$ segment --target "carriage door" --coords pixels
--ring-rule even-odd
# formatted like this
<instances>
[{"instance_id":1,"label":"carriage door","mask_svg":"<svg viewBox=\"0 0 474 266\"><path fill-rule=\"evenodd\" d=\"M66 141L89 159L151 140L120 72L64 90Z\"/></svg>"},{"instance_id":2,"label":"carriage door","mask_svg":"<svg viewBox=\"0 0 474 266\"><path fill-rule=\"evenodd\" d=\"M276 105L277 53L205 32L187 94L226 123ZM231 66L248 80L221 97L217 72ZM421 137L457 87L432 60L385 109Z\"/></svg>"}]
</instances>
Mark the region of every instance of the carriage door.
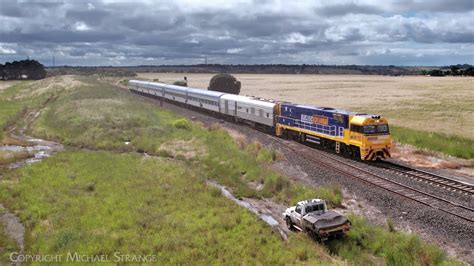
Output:
<instances>
[{"instance_id":1,"label":"carriage door","mask_svg":"<svg viewBox=\"0 0 474 266\"><path fill-rule=\"evenodd\" d=\"M225 114L229 114L228 100L225 100Z\"/></svg>"}]
</instances>

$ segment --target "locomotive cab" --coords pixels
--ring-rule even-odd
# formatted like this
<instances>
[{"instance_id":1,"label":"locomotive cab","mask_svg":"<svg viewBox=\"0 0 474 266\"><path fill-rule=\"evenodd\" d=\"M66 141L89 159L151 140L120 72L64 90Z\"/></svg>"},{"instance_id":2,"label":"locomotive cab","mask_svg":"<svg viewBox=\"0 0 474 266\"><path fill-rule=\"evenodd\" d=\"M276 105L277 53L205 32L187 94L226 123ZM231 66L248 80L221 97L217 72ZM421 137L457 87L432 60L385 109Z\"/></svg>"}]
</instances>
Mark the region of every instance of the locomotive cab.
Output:
<instances>
[{"instance_id":1,"label":"locomotive cab","mask_svg":"<svg viewBox=\"0 0 474 266\"><path fill-rule=\"evenodd\" d=\"M350 128L349 133L351 146L359 147L359 151L360 159L365 160L377 160L391 157L390 151L392 143L387 119L383 118L379 116L363 114L351 115L350 122Z\"/></svg>"}]
</instances>

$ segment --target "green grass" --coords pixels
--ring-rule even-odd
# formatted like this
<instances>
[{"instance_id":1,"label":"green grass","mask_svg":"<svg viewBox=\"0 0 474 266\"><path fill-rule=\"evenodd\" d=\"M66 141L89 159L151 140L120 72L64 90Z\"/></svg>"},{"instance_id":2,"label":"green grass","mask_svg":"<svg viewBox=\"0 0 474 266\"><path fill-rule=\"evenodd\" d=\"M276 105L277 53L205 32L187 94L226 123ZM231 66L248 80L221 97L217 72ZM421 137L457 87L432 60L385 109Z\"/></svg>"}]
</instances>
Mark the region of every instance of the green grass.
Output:
<instances>
[{"instance_id":1,"label":"green grass","mask_svg":"<svg viewBox=\"0 0 474 266\"><path fill-rule=\"evenodd\" d=\"M397 232L391 232L381 227L371 225L362 218L352 215L348 216L353 224L353 228L348 233L344 241L332 241L328 243L328 247L331 252L358 265L371 265L378 262L374 260L373 255L383 258L387 265L461 265L453 260L448 260L443 252L438 247L422 241L414 235Z\"/></svg>"},{"instance_id":2,"label":"green grass","mask_svg":"<svg viewBox=\"0 0 474 266\"><path fill-rule=\"evenodd\" d=\"M206 185L205 179L198 175L191 166L183 161L146 157L136 154L117 154L91 151L87 152L63 152L40 163L27 166L7 175L2 181L0 187L0 199L10 210L15 210L26 227L26 254L65 254L70 251L82 254L105 254L112 258L115 251L125 254L155 254L159 264L254 264L275 265L304 263L317 264L330 262L323 258L324 250L313 244L311 240L302 234L293 234L287 242L281 241L280 236L247 210L239 207Z\"/></svg>"},{"instance_id":3,"label":"green grass","mask_svg":"<svg viewBox=\"0 0 474 266\"><path fill-rule=\"evenodd\" d=\"M428 132L405 128L401 127L391 126L391 132L394 139L399 142L409 144L420 148L440 152L449 155L466 159L474 159L474 140L452 135L448 135L441 133Z\"/></svg>"},{"instance_id":4,"label":"green grass","mask_svg":"<svg viewBox=\"0 0 474 266\"><path fill-rule=\"evenodd\" d=\"M0 107L1 105L0 112L0 141L2 138L4 129L12 122L13 122L12 119L17 113L21 111L22 107L19 103L15 102L0 100Z\"/></svg>"}]
</instances>

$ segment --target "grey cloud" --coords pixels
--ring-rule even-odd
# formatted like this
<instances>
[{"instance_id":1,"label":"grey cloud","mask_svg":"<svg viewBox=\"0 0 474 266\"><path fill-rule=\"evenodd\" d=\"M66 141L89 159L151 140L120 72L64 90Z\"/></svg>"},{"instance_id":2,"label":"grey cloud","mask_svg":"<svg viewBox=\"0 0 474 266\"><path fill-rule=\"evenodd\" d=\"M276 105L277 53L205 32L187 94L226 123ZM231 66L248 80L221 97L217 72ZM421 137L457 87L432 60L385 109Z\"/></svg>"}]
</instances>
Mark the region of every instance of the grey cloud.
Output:
<instances>
[{"instance_id":1,"label":"grey cloud","mask_svg":"<svg viewBox=\"0 0 474 266\"><path fill-rule=\"evenodd\" d=\"M89 25L97 25L99 24L110 15L109 11L103 10L99 10L93 9L95 10L68 10L66 13L66 18L72 19L76 21L82 21L88 24Z\"/></svg>"},{"instance_id":2,"label":"grey cloud","mask_svg":"<svg viewBox=\"0 0 474 266\"><path fill-rule=\"evenodd\" d=\"M0 6L0 23L5 23L6 27L0 28L0 42L15 48L17 54L2 56L1 60L14 57L22 58L33 54L49 63L53 54L57 55L59 61L75 64L115 64L120 56L126 58L119 63L128 64L146 64L151 58L160 63L196 63L206 55L212 62L231 63L358 63L369 64L387 59L387 64L412 63L406 59L420 50L441 50L448 47L468 60L474 61L472 49L474 34L469 23L454 17L455 23L446 23L445 15L451 12L462 12L473 9L469 2L463 0L449 5L441 1L424 1L423 5L413 1L402 1L376 6L361 2L340 2L315 8L311 2L299 2L294 7L280 8L271 0L255 1L252 5L229 3L230 7L226 5L203 9L194 3L183 4L160 1L151 3L139 2L103 2L91 1L93 6L81 1L53 2L31 1L24 3L8 2ZM434 59L427 55L417 58L428 60ZM440 57L447 61L451 60L447 54ZM396 47L403 47L403 51L414 51L402 53ZM31 3L29 10L23 7ZM393 51L388 53L372 51ZM456 45L464 47L452 49Z\"/></svg>"},{"instance_id":3,"label":"grey cloud","mask_svg":"<svg viewBox=\"0 0 474 266\"><path fill-rule=\"evenodd\" d=\"M159 15L155 16L143 15L145 16L133 17L127 18L122 21L122 26L141 32L163 31L168 30L175 28L184 23L185 17L181 15L172 17L163 16Z\"/></svg>"},{"instance_id":4,"label":"grey cloud","mask_svg":"<svg viewBox=\"0 0 474 266\"><path fill-rule=\"evenodd\" d=\"M315 9L316 13L322 16L326 16L330 17L337 16L343 16L349 14L380 14L385 12L383 10L375 6L359 4L351 3L346 3L342 4L331 5Z\"/></svg>"},{"instance_id":5,"label":"grey cloud","mask_svg":"<svg viewBox=\"0 0 474 266\"><path fill-rule=\"evenodd\" d=\"M27 11L27 10L18 6L6 3L2 3L2 7L0 9L0 15L8 17L26 17L29 15Z\"/></svg>"},{"instance_id":6,"label":"grey cloud","mask_svg":"<svg viewBox=\"0 0 474 266\"><path fill-rule=\"evenodd\" d=\"M474 10L474 1L470 0L457 0L453 1L439 0L428 0L421 1L407 0L400 0L392 3L392 7L394 10L405 11L430 12L440 12L444 13L448 12L455 13L465 12L469 12Z\"/></svg>"},{"instance_id":7,"label":"grey cloud","mask_svg":"<svg viewBox=\"0 0 474 266\"><path fill-rule=\"evenodd\" d=\"M103 32L95 31L88 32L84 31L78 31L74 32L70 31L46 31L42 32L28 33L14 32L4 33L0 33L0 40L3 42L12 43L35 42L45 42L61 44L63 43L86 42L113 41L117 41L121 39L125 39L123 35L116 33Z\"/></svg>"}]
</instances>

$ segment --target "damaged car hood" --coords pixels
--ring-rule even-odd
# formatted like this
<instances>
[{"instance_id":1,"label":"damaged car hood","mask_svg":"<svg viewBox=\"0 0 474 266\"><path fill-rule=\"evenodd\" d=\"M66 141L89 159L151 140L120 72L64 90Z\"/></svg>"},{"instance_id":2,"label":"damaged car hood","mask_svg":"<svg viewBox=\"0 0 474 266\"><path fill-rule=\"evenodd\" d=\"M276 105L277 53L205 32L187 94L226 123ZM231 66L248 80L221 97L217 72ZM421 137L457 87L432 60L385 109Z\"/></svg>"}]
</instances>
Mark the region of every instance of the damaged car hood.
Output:
<instances>
[{"instance_id":1,"label":"damaged car hood","mask_svg":"<svg viewBox=\"0 0 474 266\"><path fill-rule=\"evenodd\" d=\"M333 211L328 211L320 214L314 213L310 213L305 216L304 217L305 220L314 225L316 229L328 228L337 226L342 225L348 222L347 218L343 216L337 212Z\"/></svg>"}]
</instances>

